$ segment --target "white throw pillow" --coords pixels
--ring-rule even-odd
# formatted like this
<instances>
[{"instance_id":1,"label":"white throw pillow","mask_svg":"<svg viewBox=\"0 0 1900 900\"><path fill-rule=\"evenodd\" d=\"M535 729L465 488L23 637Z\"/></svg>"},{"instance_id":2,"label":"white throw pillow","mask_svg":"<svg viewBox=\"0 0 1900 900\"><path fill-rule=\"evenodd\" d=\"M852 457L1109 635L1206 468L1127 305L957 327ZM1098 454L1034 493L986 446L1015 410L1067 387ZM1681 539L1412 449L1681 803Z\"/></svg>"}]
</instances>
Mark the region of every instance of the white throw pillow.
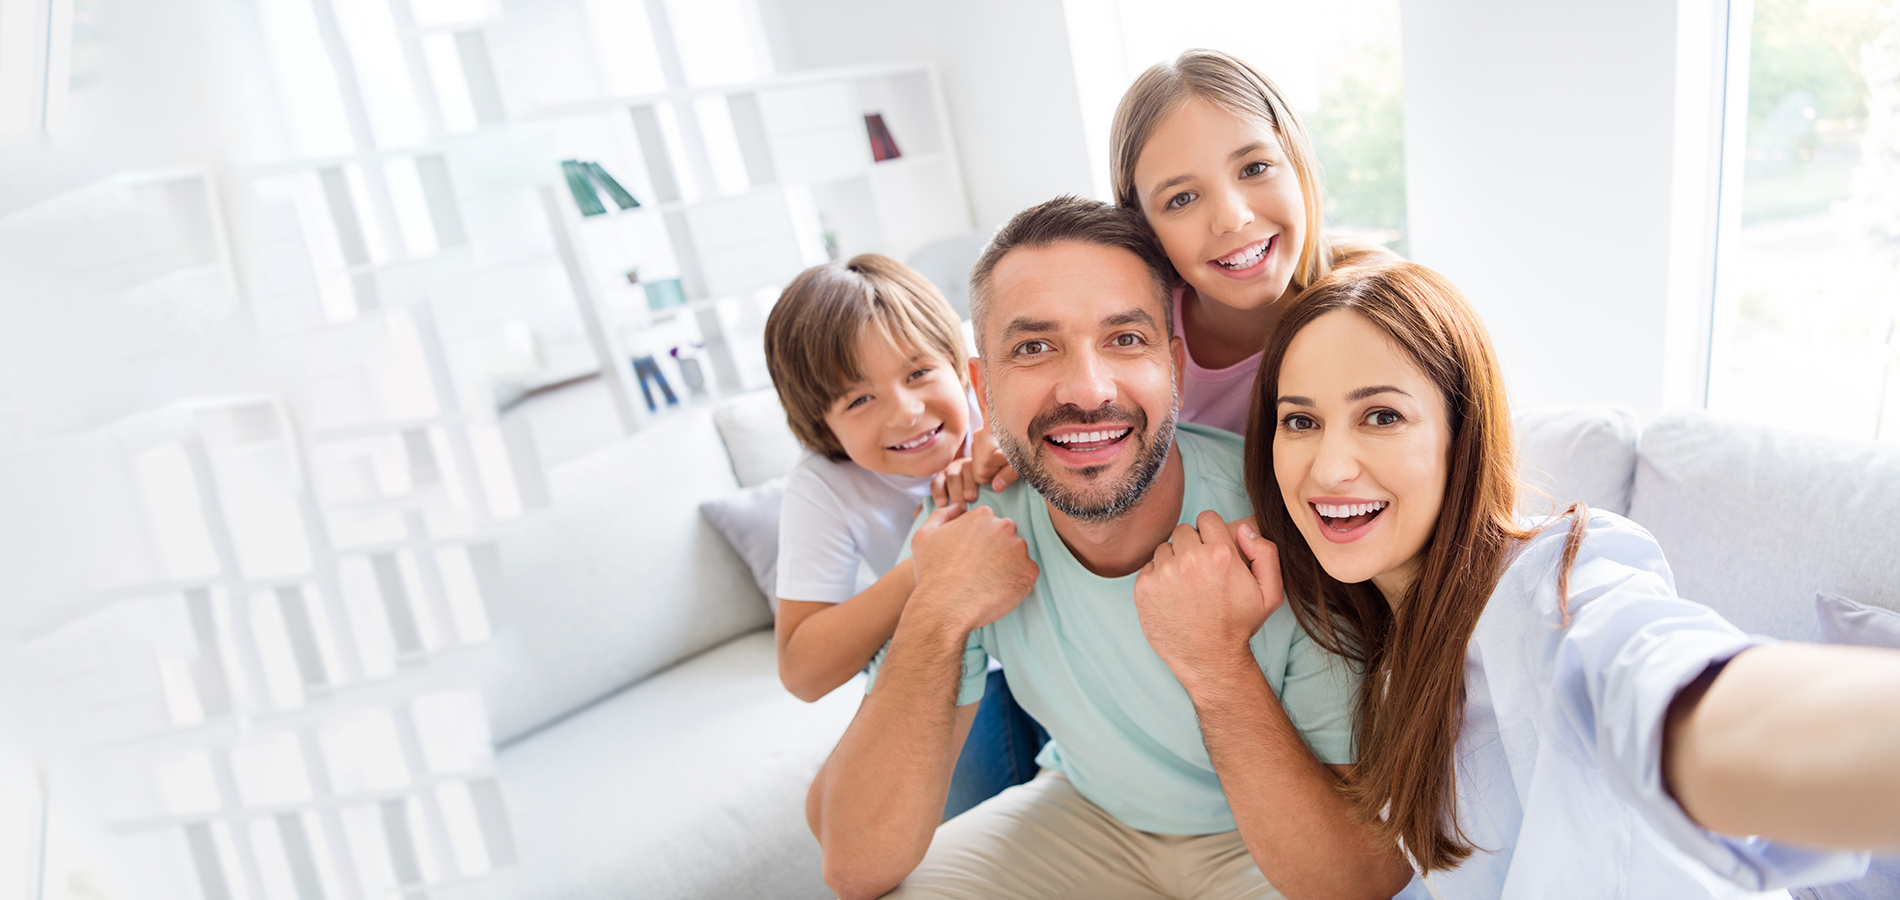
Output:
<instances>
[{"instance_id":1,"label":"white throw pillow","mask_svg":"<svg viewBox=\"0 0 1900 900\"><path fill-rule=\"evenodd\" d=\"M1900 649L1900 612L1864 605L1844 597L1826 592L1816 594L1815 603L1823 640L1828 643Z\"/></svg>"},{"instance_id":2,"label":"white throw pillow","mask_svg":"<svg viewBox=\"0 0 1900 900\"><path fill-rule=\"evenodd\" d=\"M699 511L727 541L746 563L759 590L775 614L778 601L776 595L776 566L778 555L779 520L786 480L779 477L700 504Z\"/></svg>"},{"instance_id":3,"label":"white throw pillow","mask_svg":"<svg viewBox=\"0 0 1900 900\"><path fill-rule=\"evenodd\" d=\"M741 486L750 487L786 475L804 451L791 431L776 392L768 389L739 395L721 405L713 413L714 422L726 446L736 476Z\"/></svg>"}]
</instances>

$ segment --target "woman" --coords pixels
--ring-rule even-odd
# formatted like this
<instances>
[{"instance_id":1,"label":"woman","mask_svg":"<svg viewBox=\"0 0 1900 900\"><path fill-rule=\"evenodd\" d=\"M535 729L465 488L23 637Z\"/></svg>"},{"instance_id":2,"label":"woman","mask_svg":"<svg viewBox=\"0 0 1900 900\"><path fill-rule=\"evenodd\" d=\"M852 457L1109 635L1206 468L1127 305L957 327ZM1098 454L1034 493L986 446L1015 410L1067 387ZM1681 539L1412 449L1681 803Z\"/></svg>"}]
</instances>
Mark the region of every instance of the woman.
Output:
<instances>
[{"instance_id":1,"label":"woman","mask_svg":"<svg viewBox=\"0 0 1900 900\"><path fill-rule=\"evenodd\" d=\"M1514 453L1501 375L1481 322L1452 284L1420 266L1397 262L1338 271L1291 304L1265 351L1248 431L1249 488L1261 534L1240 526L1239 549L1254 563L1260 603L1270 610L1287 598L1313 637L1366 672L1356 712L1357 765L1342 791L1352 819L1369 824L1418 871L1406 897L1724 897L1780 886L1841 881L1865 869L1867 856L1800 848L1900 847L1900 776L1900 653L1773 643L1746 636L1704 606L1677 598L1663 554L1646 531L1623 518L1574 506L1565 516L1534 522L1517 519ZM1202 573L1211 542L1178 534L1144 573L1154 594L1218 581Z\"/></svg>"}]
</instances>

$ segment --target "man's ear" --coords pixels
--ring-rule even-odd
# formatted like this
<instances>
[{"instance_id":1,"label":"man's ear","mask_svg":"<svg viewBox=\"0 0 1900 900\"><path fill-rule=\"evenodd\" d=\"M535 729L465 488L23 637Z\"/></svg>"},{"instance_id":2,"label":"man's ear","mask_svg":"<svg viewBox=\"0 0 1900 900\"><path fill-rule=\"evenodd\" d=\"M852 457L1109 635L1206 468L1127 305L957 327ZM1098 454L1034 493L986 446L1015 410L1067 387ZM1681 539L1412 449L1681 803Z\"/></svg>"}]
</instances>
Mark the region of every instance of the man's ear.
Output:
<instances>
[{"instance_id":1,"label":"man's ear","mask_svg":"<svg viewBox=\"0 0 1900 900\"><path fill-rule=\"evenodd\" d=\"M971 389L980 400L987 397L983 374L984 370L980 356L971 356L967 362L969 377L968 382Z\"/></svg>"},{"instance_id":2,"label":"man's ear","mask_svg":"<svg viewBox=\"0 0 1900 900\"><path fill-rule=\"evenodd\" d=\"M1184 385L1186 359L1185 338L1177 334L1170 338L1170 351L1173 364L1174 388L1178 397Z\"/></svg>"}]
</instances>

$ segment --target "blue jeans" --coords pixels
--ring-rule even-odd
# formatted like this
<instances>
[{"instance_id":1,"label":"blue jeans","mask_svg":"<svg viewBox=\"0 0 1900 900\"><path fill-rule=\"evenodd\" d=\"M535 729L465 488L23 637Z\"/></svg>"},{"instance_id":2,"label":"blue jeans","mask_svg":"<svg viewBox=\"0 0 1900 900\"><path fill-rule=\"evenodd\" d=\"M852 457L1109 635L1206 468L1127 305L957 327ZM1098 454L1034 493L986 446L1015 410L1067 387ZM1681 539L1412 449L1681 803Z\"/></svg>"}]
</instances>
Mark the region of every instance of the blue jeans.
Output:
<instances>
[{"instance_id":1,"label":"blue jeans","mask_svg":"<svg viewBox=\"0 0 1900 900\"><path fill-rule=\"evenodd\" d=\"M988 672L985 692L969 734L954 769L943 817L948 820L1009 787L1029 781L1039 771L1034 759L1048 738L1047 732L1015 702L1002 670Z\"/></svg>"}]
</instances>

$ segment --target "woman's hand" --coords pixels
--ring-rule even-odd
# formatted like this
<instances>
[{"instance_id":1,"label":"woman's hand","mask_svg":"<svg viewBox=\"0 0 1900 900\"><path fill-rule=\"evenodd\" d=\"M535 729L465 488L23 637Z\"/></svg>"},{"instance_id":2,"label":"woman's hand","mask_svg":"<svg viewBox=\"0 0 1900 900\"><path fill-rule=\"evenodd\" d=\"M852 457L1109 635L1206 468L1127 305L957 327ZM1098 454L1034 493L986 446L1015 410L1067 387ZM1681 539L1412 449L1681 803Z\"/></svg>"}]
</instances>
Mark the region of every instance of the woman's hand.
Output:
<instances>
[{"instance_id":1,"label":"woman's hand","mask_svg":"<svg viewBox=\"0 0 1900 900\"><path fill-rule=\"evenodd\" d=\"M1134 593L1142 628L1152 647L1191 692L1206 671L1243 659L1252 664L1248 642L1284 600L1276 548L1255 531L1251 518L1229 525L1214 511L1204 511L1193 525L1177 525L1169 542L1157 548L1154 559L1139 571Z\"/></svg>"}]
</instances>

